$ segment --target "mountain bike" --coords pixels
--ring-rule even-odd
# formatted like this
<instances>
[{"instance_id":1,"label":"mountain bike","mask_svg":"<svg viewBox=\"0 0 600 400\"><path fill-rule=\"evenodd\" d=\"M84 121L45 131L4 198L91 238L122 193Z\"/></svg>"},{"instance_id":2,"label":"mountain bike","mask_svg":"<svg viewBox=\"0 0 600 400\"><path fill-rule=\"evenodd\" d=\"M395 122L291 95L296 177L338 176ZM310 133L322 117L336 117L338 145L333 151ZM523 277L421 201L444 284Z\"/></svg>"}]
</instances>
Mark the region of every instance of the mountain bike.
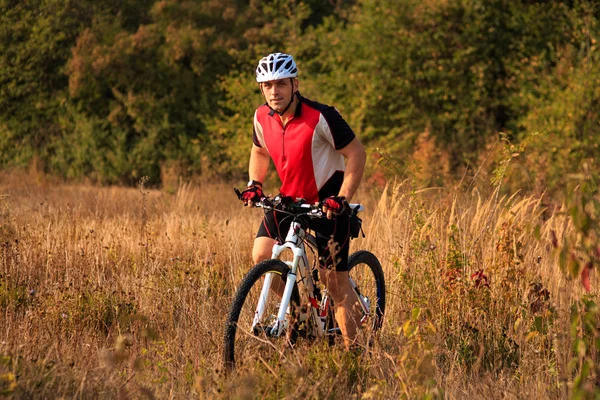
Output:
<instances>
[{"instance_id":1,"label":"mountain bike","mask_svg":"<svg viewBox=\"0 0 600 400\"><path fill-rule=\"evenodd\" d=\"M281 360L300 337L311 341L325 336L331 344L340 333L333 315L333 300L319 280L318 258L314 257L311 265L305 248L310 248L313 255L317 254L316 237L308 231L309 220L315 218L326 218L320 205L307 204L302 200L289 201L278 196L274 198L264 198L255 205L267 211L274 210L293 219L283 243L277 243L273 246L272 257L255 265L245 276L237 289L226 321L223 358L226 369L232 370L238 362L260 362L268 366L270 360ZM359 304L361 317L358 323L359 333L370 343L381 326L385 309L385 281L382 267L376 256L364 249L350 255L348 261L350 282ZM349 204L351 225L362 231L357 213L365 209L361 204ZM287 250L291 251L291 258L281 256Z\"/></svg>"}]
</instances>

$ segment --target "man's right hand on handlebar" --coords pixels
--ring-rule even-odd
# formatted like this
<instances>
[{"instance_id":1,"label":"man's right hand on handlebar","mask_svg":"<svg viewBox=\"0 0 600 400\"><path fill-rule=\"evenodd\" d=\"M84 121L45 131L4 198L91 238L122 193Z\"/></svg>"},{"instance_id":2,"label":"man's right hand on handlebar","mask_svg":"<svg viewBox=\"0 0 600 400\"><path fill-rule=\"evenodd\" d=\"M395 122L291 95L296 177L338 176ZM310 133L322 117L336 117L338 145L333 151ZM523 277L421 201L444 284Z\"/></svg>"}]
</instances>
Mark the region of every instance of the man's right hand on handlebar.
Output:
<instances>
[{"instance_id":1,"label":"man's right hand on handlebar","mask_svg":"<svg viewBox=\"0 0 600 400\"><path fill-rule=\"evenodd\" d=\"M346 208L347 202L344 196L331 196L327 198L322 202L322 212L326 215L328 219L332 219L336 215L338 215L343 212Z\"/></svg>"},{"instance_id":2,"label":"man's right hand on handlebar","mask_svg":"<svg viewBox=\"0 0 600 400\"><path fill-rule=\"evenodd\" d=\"M254 206L254 204L260 201L264 196L264 194L261 187L256 185L249 187L241 192L240 198L244 203L245 206Z\"/></svg>"}]
</instances>

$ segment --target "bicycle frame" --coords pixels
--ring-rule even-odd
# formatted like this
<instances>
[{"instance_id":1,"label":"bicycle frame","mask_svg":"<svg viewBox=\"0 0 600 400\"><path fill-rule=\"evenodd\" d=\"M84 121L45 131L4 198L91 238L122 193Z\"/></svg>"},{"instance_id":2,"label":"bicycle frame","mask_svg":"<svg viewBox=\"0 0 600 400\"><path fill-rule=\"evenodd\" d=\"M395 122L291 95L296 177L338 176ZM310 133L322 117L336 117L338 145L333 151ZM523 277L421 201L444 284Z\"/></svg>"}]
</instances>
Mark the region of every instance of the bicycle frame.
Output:
<instances>
[{"instance_id":1,"label":"bicycle frame","mask_svg":"<svg viewBox=\"0 0 600 400\"><path fill-rule=\"evenodd\" d=\"M310 307L310 316L316 324L312 325L317 329L314 333L318 338L325 335L325 319L327 315L327 310L331 303L326 290L320 305L315 296L315 286L312 276L309 270L308 259L305 249L305 239L316 247L316 239L304 229L299 222L293 221L291 224L283 244L276 243L273 247L271 259L277 259L285 249L290 249L294 255L292 261L283 261L290 267L290 271L287 275L285 287L281 300L276 320L270 332L270 336L279 337L283 331L286 315L294 285L299 273L304 283ZM270 289L273 278L273 273L268 273L265 278L253 320L252 329L262 320L270 293ZM369 317L370 302L360 294L354 281L350 278L350 283L357 297L365 315L361 323ZM365 208L361 205L352 205L360 211Z\"/></svg>"}]
</instances>

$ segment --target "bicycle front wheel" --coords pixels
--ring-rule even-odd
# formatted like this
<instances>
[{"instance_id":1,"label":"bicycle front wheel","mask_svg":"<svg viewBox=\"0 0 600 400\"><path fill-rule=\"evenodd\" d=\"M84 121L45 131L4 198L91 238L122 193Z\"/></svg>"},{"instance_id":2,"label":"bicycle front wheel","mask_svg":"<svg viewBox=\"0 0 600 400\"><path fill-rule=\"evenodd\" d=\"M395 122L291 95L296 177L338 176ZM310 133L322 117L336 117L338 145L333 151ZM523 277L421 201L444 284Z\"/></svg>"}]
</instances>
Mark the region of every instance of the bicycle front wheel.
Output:
<instances>
[{"instance_id":1,"label":"bicycle front wheel","mask_svg":"<svg viewBox=\"0 0 600 400\"><path fill-rule=\"evenodd\" d=\"M282 332L277 338L273 334L273 328L276 322L279 309L279 305L289 270L288 266L280 260L269 259L258 263L250 270L241 283L235 295L225 327L224 350L224 365L229 370L240 364L270 363L279 361L284 355L284 351L295 343L298 334L297 328L300 300L299 292L296 283L293 289ZM271 289L263 291L265 279L271 279ZM259 313L259 300L261 305Z\"/></svg>"},{"instance_id":2,"label":"bicycle front wheel","mask_svg":"<svg viewBox=\"0 0 600 400\"><path fill-rule=\"evenodd\" d=\"M364 250L353 253L349 258L348 263L348 267L351 283L358 298L362 309L362 317L359 325L370 330L372 334L380 329L382 324L385 311L386 298L385 281L383 271L381 265L376 256L369 252Z\"/></svg>"}]
</instances>

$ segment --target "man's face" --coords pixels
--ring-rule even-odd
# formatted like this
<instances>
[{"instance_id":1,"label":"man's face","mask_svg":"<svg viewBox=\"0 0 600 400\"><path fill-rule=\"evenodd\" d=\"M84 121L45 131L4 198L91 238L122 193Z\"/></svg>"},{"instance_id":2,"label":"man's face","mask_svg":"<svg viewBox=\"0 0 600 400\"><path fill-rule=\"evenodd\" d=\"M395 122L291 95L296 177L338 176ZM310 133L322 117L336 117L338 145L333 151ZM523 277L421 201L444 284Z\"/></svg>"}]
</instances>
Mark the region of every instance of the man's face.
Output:
<instances>
[{"instance_id":1,"label":"man's face","mask_svg":"<svg viewBox=\"0 0 600 400\"><path fill-rule=\"evenodd\" d=\"M293 93L298 89L298 80L296 79L285 78L279 80L263 82L261 85L262 91L269 106L276 111L279 112L283 111L289 104Z\"/></svg>"}]
</instances>

